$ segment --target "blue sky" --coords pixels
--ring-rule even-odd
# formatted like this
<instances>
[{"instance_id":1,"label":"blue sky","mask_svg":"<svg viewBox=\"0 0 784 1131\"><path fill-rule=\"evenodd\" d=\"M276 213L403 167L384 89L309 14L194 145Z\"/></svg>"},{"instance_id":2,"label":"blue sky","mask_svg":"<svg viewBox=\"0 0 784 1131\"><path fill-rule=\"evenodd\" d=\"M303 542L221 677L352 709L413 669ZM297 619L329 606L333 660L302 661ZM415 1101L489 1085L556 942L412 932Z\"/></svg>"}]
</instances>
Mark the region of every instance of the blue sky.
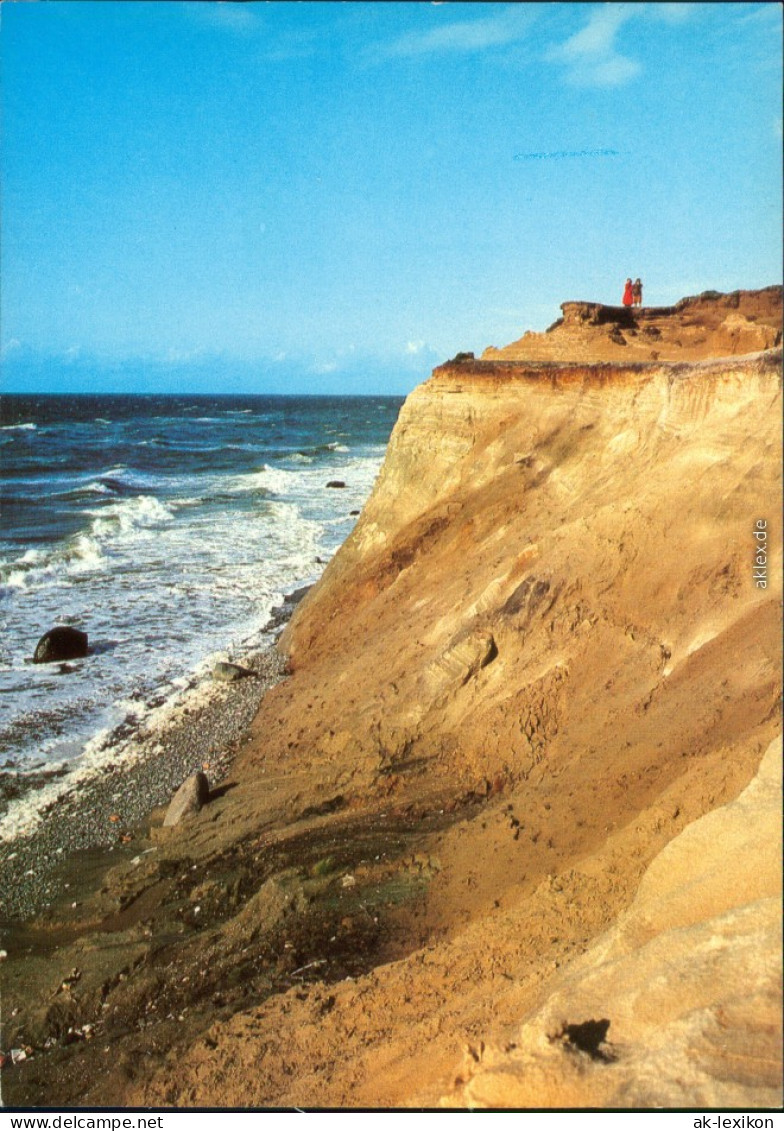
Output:
<instances>
[{"instance_id":1,"label":"blue sky","mask_svg":"<svg viewBox=\"0 0 784 1131\"><path fill-rule=\"evenodd\" d=\"M3 116L1 345L7 390L406 392L454 352L501 345L555 320L565 299L619 302L626 275L643 277L647 304L665 304L706 289L754 288L781 281L782 9L772 3L624 4L106 2L6 0L2 7Z\"/></svg>"}]
</instances>

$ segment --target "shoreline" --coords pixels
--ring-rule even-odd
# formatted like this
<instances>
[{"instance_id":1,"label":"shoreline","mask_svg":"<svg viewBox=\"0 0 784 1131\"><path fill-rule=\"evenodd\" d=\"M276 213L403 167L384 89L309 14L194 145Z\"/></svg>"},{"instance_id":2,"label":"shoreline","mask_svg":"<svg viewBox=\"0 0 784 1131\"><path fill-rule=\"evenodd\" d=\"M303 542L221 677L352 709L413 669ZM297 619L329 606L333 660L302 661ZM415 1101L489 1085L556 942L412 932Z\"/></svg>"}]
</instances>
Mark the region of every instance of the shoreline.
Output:
<instances>
[{"instance_id":1,"label":"shoreline","mask_svg":"<svg viewBox=\"0 0 784 1131\"><path fill-rule=\"evenodd\" d=\"M109 762L86 779L77 782L44 807L40 822L31 830L0 842L0 873L4 877L0 899L0 932L13 924L37 919L66 894L65 867L74 854L95 851L105 854L132 842L154 810L167 805L184 780L198 770L205 770L212 791L226 778L243 738L257 712L264 695L285 676L285 659L277 650L278 638L308 586L286 595L282 605L274 610L265 631L273 636L271 645L240 658L239 663L255 674L232 683L211 681L209 676L188 691L161 723L130 737L125 748L134 747L132 758Z\"/></svg>"}]
</instances>

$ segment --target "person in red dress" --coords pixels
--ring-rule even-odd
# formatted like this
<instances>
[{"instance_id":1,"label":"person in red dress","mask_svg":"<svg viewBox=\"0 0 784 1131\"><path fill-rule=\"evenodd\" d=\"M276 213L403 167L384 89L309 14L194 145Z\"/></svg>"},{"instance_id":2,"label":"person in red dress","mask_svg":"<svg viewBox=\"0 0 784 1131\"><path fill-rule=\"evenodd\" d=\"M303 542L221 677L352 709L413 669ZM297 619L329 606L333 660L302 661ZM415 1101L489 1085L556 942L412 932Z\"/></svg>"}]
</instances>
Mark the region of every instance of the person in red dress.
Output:
<instances>
[{"instance_id":1,"label":"person in red dress","mask_svg":"<svg viewBox=\"0 0 784 1131\"><path fill-rule=\"evenodd\" d=\"M633 305L633 286L631 278L627 278L622 301L624 306L629 307Z\"/></svg>"}]
</instances>

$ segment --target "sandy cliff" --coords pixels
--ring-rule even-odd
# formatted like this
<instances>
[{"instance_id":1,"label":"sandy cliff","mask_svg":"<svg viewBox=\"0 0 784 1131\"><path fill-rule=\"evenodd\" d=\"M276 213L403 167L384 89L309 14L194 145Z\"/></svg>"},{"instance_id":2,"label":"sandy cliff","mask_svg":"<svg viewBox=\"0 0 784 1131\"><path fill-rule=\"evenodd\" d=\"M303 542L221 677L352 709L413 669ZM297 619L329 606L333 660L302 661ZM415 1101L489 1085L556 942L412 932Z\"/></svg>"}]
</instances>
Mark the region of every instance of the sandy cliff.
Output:
<instances>
[{"instance_id":1,"label":"sandy cliff","mask_svg":"<svg viewBox=\"0 0 784 1131\"><path fill-rule=\"evenodd\" d=\"M779 1106L781 1102L781 740L770 744L757 776L738 799L692 823L662 850L647 870L633 902L614 927L574 963L542 1006L499 1045L475 1043L443 1104L452 1107L709 1107Z\"/></svg>"},{"instance_id":2,"label":"sandy cliff","mask_svg":"<svg viewBox=\"0 0 784 1131\"><path fill-rule=\"evenodd\" d=\"M770 287L759 291L737 291L727 295L710 291L694 297L685 298L672 307L611 307L589 302L567 302L561 305L562 317L543 334L528 332L519 340L501 349L488 347L482 359L533 360L601 360L624 361L647 360L694 360L707 357L738 355L777 347L781 342L781 287Z\"/></svg>"},{"instance_id":3,"label":"sandy cliff","mask_svg":"<svg viewBox=\"0 0 784 1131\"><path fill-rule=\"evenodd\" d=\"M118 1016L112 1065L85 1046L19 1076L28 1097L59 1087L62 1096L140 1104L582 1106L763 1105L780 1102L780 942L773 908L780 888L776 784L780 765L781 353L772 346L780 319L781 289L698 301L657 316L659 336L673 342L704 307L702 359L624 361L583 357L499 357L448 362L408 398L393 434L384 469L356 528L283 635L292 675L267 695L223 795L181 830L153 831L147 864L117 868L94 909L105 940L83 935L54 956L62 967L95 965L94 996L84 989L79 1020L99 1001L105 1026ZM752 352L719 357L730 311L766 329ZM569 333L590 345L605 326L603 308ZM29 1013L48 1023L44 1001Z\"/></svg>"}]
</instances>

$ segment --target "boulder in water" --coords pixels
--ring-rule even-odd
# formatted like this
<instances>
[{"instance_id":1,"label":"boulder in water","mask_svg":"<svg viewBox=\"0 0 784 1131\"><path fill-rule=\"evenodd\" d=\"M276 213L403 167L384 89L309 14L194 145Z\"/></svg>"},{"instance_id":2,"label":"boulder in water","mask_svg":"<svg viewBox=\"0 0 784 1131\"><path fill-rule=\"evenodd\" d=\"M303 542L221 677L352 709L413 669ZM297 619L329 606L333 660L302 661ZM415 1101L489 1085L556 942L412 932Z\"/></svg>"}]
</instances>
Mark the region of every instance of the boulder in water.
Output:
<instances>
[{"instance_id":1,"label":"boulder in water","mask_svg":"<svg viewBox=\"0 0 784 1131\"><path fill-rule=\"evenodd\" d=\"M44 663L65 661L86 656L88 652L88 634L69 626L56 626L41 637L36 647L33 659L33 663Z\"/></svg>"}]
</instances>

